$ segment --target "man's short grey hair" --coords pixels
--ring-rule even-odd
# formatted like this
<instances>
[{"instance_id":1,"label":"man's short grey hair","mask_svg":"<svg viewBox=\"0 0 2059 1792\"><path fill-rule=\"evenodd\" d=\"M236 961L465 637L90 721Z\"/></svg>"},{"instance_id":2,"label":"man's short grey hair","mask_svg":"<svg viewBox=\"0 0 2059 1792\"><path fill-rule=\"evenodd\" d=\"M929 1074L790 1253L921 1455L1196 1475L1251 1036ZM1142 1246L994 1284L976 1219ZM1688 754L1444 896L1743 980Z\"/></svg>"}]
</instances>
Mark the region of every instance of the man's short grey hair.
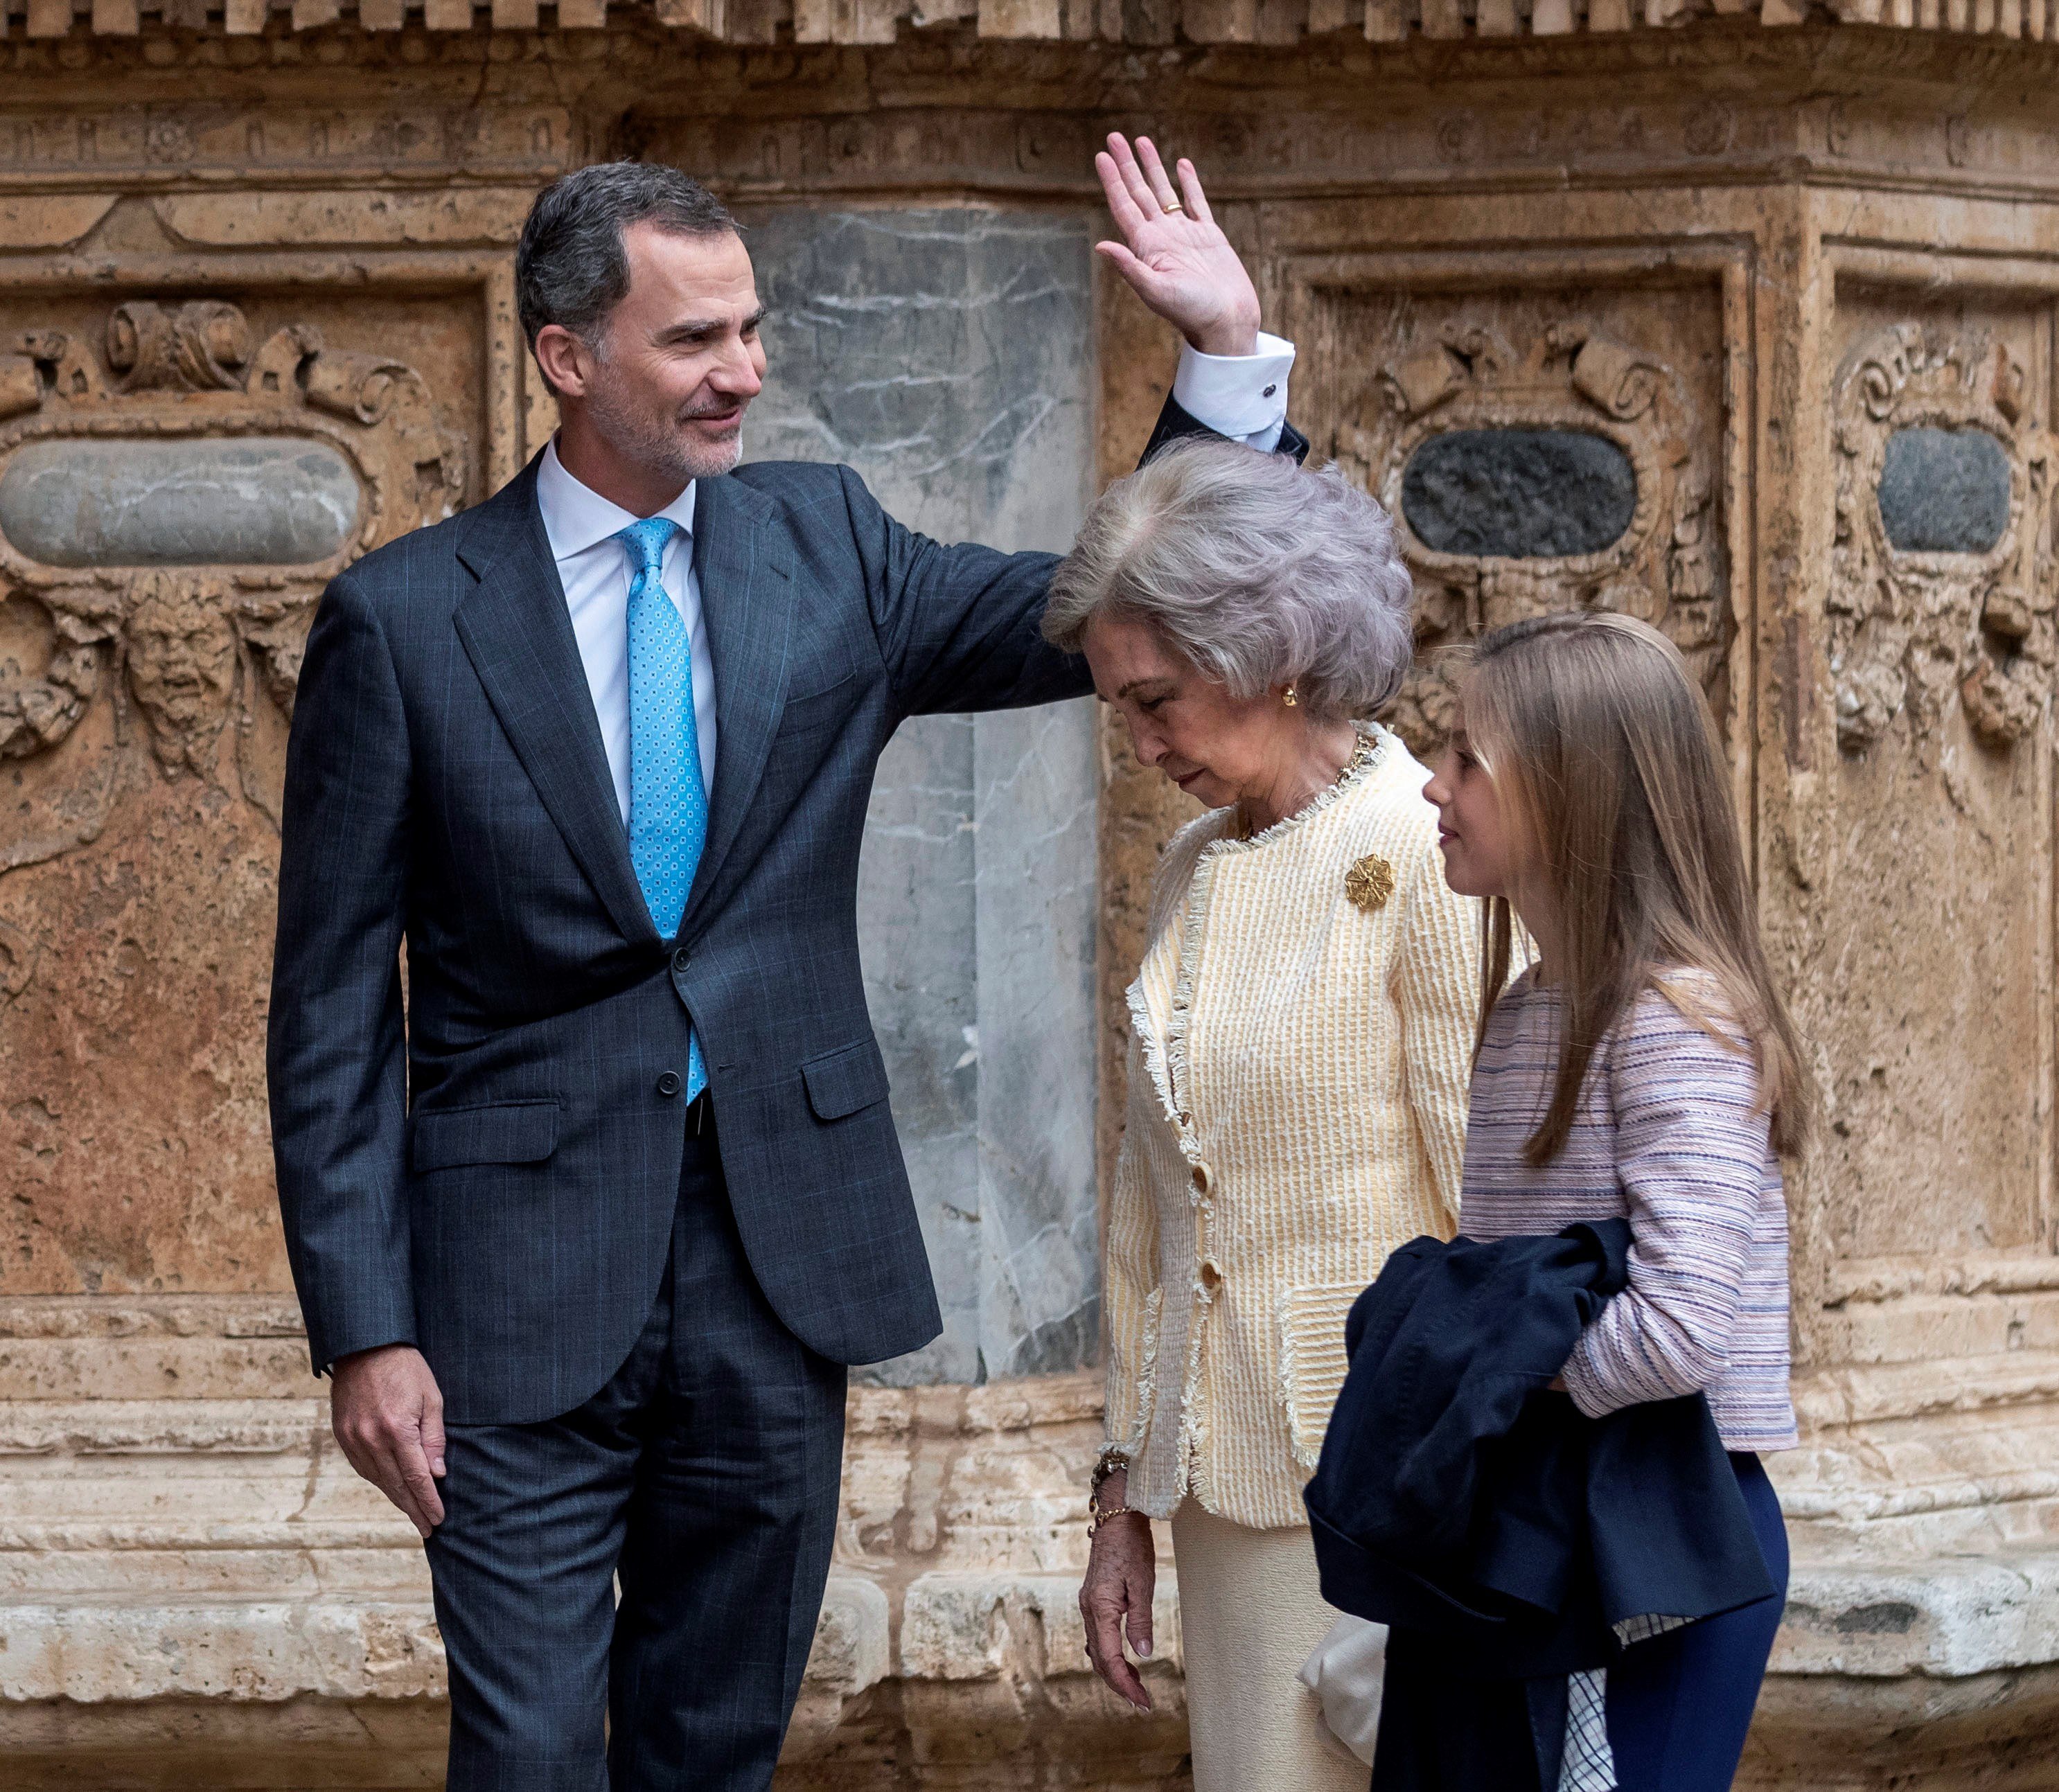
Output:
<instances>
[{"instance_id":1,"label":"man's short grey hair","mask_svg":"<svg viewBox=\"0 0 2059 1792\"><path fill-rule=\"evenodd\" d=\"M1383 508L1332 465L1316 470L1221 439L1177 444L1109 489L1092 508L1073 550L1057 569L1041 627L1047 639L1066 651L1079 651L1088 624L1096 615L1146 622L1204 675L1246 700L1289 683L1312 719L1369 718L1397 695L1412 657L1412 583Z\"/></svg>"},{"instance_id":2,"label":"man's short grey hair","mask_svg":"<svg viewBox=\"0 0 2059 1792\"><path fill-rule=\"evenodd\" d=\"M542 328L556 324L598 352L606 318L627 293L630 279L623 233L632 224L648 222L671 233L709 237L739 229L731 214L705 187L678 169L657 164L615 161L590 165L564 176L538 195L525 223L515 256L516 294L519 319L532 349Z\"/></svg>"}]
</instances>

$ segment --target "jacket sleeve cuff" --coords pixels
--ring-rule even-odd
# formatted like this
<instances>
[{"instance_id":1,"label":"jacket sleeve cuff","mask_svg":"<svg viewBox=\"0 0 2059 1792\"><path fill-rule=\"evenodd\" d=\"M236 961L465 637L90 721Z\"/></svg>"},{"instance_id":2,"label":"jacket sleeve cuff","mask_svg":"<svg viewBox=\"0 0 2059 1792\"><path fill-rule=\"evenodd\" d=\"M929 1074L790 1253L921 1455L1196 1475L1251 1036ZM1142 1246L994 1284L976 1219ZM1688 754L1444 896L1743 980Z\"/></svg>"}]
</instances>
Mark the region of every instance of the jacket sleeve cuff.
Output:
<instances>
[{"instance_id":1,"label":"jacket sleeve cuff","mask_svg":"<svg viewBox=\"0 0 2059 1792\"><path fill-rule=\"evenodd\" d=\"M404 1316L396 1311L382 1314L368 1311L347 1316L329 1324L315 1323L311 1317L309 1327L310 1357L313 1372L317 1376L329 1375L337 1360L362 1352L396 1344L419 1348L412 1311Z\"/></svg>"},{"instance_id":2,"label":"jacket sleeve cuff","mask_svg":"<svg viewBox=\"0 0 2059 1792\"><path fill-rule=\"evenodd\" d=\"M1583 1336L1560 1372L1575 1407L1587 1419L1598 1420L1630 1403L1615 1396L1596 1372L1588 1356L1587 1341Z\"/></svg>"},{"instance_id":3,"label":"jacket sleeve cuff","mask_svg":"<svg viewBox=\"0 0 2059 1792\"><path fill-rule=\"evenodd\" d=\"M1241 357L1206 355L1183 343L1171 395L1184 410L1216 433L1266 452L1277 447L1287 415L1288 376L1296 355L1292 343L1260 332L1257 352Z\"/></svg>"}]
</instances>

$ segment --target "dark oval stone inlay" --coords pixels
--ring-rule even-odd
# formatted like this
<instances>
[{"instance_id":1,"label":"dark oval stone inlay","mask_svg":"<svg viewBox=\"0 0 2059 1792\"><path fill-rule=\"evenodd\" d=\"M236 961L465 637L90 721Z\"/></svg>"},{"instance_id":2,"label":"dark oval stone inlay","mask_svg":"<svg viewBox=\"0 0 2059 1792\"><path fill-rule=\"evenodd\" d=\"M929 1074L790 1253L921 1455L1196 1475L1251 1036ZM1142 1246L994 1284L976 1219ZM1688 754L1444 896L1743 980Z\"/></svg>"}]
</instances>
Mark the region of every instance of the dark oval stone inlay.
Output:
<instances>
[{"instance_id":1,"label":"dark oval stone inlay","mask_svg":"<svg viewBox=\"0 0 2059 1792\"><path fill-rule=\"evenodd\" d=\"M1444 553L1519 559L1565 557L1600 552L1619 540L1635 515L1637 492L1635 471L1623 449L1606 437L1575 430L1511 428L1452 431L1427 440L1410 457L1402 483L1402 508L1411 529L1428 548Z\"/></svg>"},{"instance_id":2,"label":"dark oval stone inlay","mask_svg":"<svg viewBox=\"0 0 2059 1792\"><path fill-rule=\"evenodd\" d=\"M28 557L57 567L308 563L324 560L341 548L358 523L362 500L356 477L340 452L327 444L297 437L46 440L26 444L11 457L0 480L0 533Z\"/></svg>"},{"instance_id":3,"label":"dark oval stone inlay","mask_svg":"<svg viewBox=\"0 0 2059 1792\"><path fill-rule=\"evenodd\" d=\"M2008 524L2011 492L2010 470L2006 451L1995 436L1980 428L1949 429L1926 426L1898 430L1887 442L1877 495L1882 523L1890 543L1899 552L1985 554L1998 543Z\"/></svg>"}]
</instances>

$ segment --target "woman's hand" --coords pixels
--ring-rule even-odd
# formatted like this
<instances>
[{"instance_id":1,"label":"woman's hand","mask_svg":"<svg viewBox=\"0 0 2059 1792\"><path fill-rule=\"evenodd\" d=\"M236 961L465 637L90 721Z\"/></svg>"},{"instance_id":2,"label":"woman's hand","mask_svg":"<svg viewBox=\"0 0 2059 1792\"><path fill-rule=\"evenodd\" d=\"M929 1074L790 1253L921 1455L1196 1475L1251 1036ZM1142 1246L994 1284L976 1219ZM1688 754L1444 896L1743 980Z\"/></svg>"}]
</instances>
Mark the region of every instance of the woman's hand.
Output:
<instances>
[{"instance_id":1,"label":"woman's hand","mask_svg":"<svg viewBox=\"0 0 2059 1792\"><path fill-rule=\"evenodd\" d=\"M1197 350L1212 356L1243 356L1257 352L1260 310L1255 288L1236 250L1213 219L1197 174L1189 160L1177 162L1178 193L1149 138L1139 137L1134 153L1123 136L1114 133L1094 161L1112 215L1124 241L1096 245L1153 313L1175 325Z\"/></svg>"},{"instance_id":2,"label":"woman's hand","mask_svg":"<svg viewBox=\"0 0 2059 1792\"><path fill-rule=\"evenodd\" d=\"M1115 1692L1140 1710L1152 1710L1152 1699L1138 1671L1126 1658L1123 1646L1125 1634L1139 1658L1147 1658L1152 1654L1152 1607L1156 1579L1155 1545L1150 1519L1141 1515L1125 1515L1105 1523L1093 1536L1089 1563L1078 1598L1086 1634L1088 1657L1097 1673ZM1124 1504L1127 1474L1119 1470L1102 1483L1099 1502L1105 1509Z\"/></svg>"}]
</instances>

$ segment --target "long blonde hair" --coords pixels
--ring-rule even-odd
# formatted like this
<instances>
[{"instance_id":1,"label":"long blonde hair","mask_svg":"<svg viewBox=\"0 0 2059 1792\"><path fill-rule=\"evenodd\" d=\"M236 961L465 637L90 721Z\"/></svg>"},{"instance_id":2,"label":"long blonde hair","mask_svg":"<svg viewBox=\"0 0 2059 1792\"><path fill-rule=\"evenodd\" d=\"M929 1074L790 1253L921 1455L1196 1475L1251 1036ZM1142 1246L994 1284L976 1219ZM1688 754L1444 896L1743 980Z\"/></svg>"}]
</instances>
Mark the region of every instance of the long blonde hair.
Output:
<instances>
[{"instance_id":1,"label":"long blonde hair","mask_svg":"<svg viewBox=\"0 0 2059 1792\"><path fill-rule=\"evenodd\" d=\"M1621 615L1582 611L1523 619L1489 633L1475 646L1463 685L1467 731L1498 793L1506 826L1551 905L1557 936L1549 969L1563 1000L1565 1025L1551 1101L1523 1154L1534 1167L1549 1162L1564 1145L1594 1055L1611 1028L1643 993L1655 988L1713 1035L1741 1030L1754 1050L1775 1149L1789 1155L1805 1146L1813 1117L1814 1093L1796 1033L1766 960L1725 763L1706 702L1675 647L1655 629ZM1514 932L1510 902L1492 900L1484 950L1482 1025L1508 977ZM1667 970L1696 969L1714 981L1726 1013L1699 1012Z\"/></svg>"}]
</instances>

